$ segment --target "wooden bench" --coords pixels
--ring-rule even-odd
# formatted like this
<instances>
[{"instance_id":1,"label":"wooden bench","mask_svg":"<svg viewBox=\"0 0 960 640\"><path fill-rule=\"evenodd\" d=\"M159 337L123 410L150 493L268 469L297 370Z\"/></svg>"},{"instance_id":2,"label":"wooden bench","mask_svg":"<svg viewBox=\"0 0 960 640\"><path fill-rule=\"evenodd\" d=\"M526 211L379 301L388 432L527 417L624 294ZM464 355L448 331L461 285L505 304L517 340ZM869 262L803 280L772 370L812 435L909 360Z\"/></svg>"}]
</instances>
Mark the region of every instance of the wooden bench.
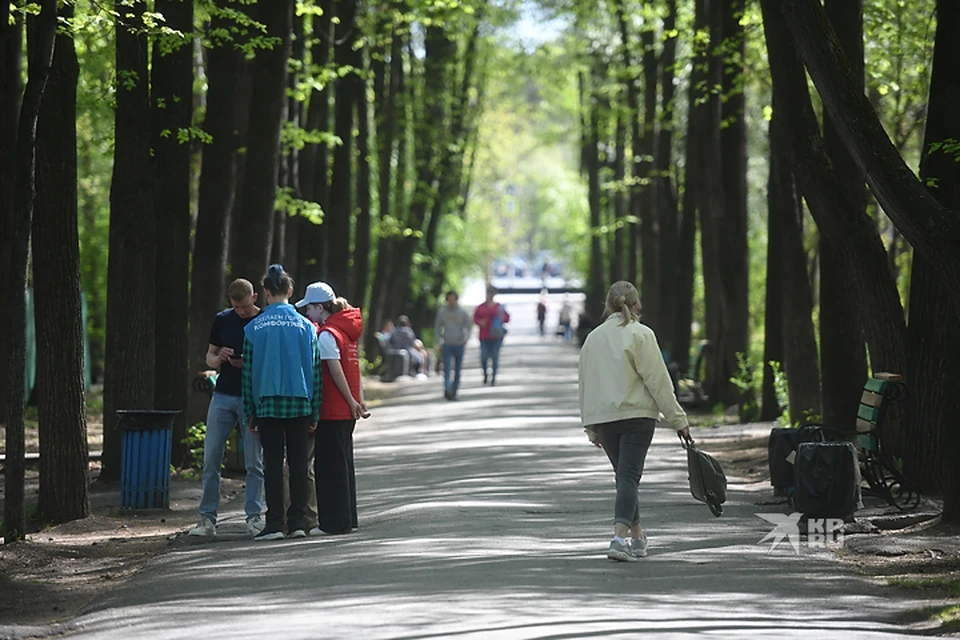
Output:
<instances>
[{"instance_id":1,"label":"wooden bench","mask_svg":"<svg viewBox=\"0 0 960 640\"><path fill-rule=\"evenodd\" d=\"M883 439L884 414L891 403L904 399L908 393L901 374L878 373L866 381L861 397L856 422L853 428L819 423L810 423L804 426L818 427L828 439L850 439L857 448L862 477L868 486L863 493L879 497L900 510L912 510L920 504L921 495L917 485L904 476L899 467L885 449Z\"/></svg>"}]
</instances>

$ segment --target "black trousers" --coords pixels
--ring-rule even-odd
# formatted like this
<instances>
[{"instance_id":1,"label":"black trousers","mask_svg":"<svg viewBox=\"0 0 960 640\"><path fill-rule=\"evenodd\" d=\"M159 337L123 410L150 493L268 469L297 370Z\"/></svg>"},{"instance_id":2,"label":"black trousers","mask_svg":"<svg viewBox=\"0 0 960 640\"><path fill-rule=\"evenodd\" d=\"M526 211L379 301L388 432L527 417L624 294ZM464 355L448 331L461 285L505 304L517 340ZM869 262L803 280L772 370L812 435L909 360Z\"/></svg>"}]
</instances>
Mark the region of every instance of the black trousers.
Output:
<instances>
[{"instance_id":1,"label":"black trousers","mask_svg":"<svg viewBox=\"0 0 960 640\"><path fill-rule=\"evenodd\" d=\"M309 425L311 421L309 416L288 419L270 418L258 418L257 422L263 451L265 495L267 509L265 531L282 531L284 519L284 482L283 465L285 452L288 461L290 505L285 515L290 531L306 528L307 486L307 462Z\"/></svg>"},{"instance_id":2,"label":"black trousers","mask_svg":"<svg viewBox=\"0 0 960 640\"><path fill-rule=\"evenodd\" d=\"M329 534L338 534L347 533L358 526L353 440L356 420L320 420L316 431L315 456L315 474L319 528Z\"/></svg>"}]
</instances>

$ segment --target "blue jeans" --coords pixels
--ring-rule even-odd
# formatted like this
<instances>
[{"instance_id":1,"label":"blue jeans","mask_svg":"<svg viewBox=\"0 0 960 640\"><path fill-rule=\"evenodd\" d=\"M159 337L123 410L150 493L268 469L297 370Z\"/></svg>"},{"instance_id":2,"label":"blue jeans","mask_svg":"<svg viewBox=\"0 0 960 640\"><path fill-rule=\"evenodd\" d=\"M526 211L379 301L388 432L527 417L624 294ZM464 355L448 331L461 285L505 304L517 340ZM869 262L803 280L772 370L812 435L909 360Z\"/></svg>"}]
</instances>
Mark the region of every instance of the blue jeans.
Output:
<instances>
[{"instance_id":1,"label":"blue jeans","mask_svg":"<svg viewBox=\"0 0 960 640\"><path fill-rule=\"evenodd\" d=\"M204 464L202 480L202 494L199 510L201 516L216 521L220 497L221 468L223 461L226 443L233 429L242 422L243 410L243 397L214 393L208 409L204 447ZM259 435L250 431L245 424L241 424L246 472L246 487L245 512L248 519L262 514L264 503L264 485L263 456Z\"/></svg>"},{"instance_id":2,"label":"blue jeans","mask_svg":"<svg viewBox=\"0 0 960 640\"><path fill-rule=\"evenodd\" d=\"M657 422L649 418L634 418L597 425L600 444L614 468L616 480L615 522L630 526L640 524L638 487L648 450L651 444Z\"/></svg>"},{"instance_id":3,"label":"blue jeans","mask_svg":"<svg viewBox=\"0 0 960 640\"><path fill-rule=\"evenodd\" d=\"M445 391L455 396L459 390L464 353L465 349L465 345L452 345L444 344L442 347L442 354L444 373L444 385ZM453 376L452 382L451 375Z\"/></svg>"},{"instance_id":4,"label":"blue jeans","mask_svg":"<svg viewBox=\"0 0 960 640\"><path fill-rule=\"evenodd\" d=\"M498 367L500 349L502 345L502 338L496 339L484 339L480 341L480 353L482 369L486 378L488 362L492 360L492 379L496 378Z\"/></svg>"}]
</instances>

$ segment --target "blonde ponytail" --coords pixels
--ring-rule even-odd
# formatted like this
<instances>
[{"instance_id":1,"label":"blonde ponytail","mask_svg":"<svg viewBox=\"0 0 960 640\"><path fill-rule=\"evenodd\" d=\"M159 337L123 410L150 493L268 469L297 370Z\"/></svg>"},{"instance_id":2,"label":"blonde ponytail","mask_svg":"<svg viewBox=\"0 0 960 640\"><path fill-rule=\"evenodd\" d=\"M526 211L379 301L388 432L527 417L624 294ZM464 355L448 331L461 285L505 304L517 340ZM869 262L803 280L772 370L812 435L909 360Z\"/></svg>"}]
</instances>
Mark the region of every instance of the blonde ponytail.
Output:
<instances>
[{"instance_id":1,"label":"blonde ponytail","mask_svg":"<svg viewBox=\"0 0 960 640\"><path fill-rule=\"evenodd\" d=\"M629 323L635 321L639 321L640 317L639 313L633 310L639 305L639 295L635 286L627 281L619 281L610 286L606 299L606 303L605 318L615 313L619 313L621 317L621 321L620 326L625 326Z\"/></svg>"}]
</instances>

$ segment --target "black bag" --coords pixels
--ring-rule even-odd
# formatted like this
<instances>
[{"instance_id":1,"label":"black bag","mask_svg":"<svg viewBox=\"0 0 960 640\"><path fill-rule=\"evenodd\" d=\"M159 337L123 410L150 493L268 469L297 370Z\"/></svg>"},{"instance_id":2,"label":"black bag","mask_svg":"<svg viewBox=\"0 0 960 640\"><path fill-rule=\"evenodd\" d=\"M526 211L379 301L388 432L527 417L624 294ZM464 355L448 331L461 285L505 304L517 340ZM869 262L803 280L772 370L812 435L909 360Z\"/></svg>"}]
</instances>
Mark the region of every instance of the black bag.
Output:
<instances>
[{"instance_id":1,"label":"black bag","mask_svg":"<svg viewBox=\"0 0 960 640\"><path fill-rule=\"evenodd\" d=\"M776 427L771 430L768 446L768 460L771 486L785 493L794 488L794 461L798 447L802 442L823 441L823 436L819 428L810 426L804 426L799 428L785 427Z\"/></svg>"},{"instance_id":2,"label":"black bag","mask_svg":"<svg viewBox=\"0 0 960 640\"><path fill-rule=\"evenodd\" d=\"M713 514L718 517L723 513L722 505L726 499L726 491L727 481L723 470L719 462L713 457L697 448L692 437L684 435L678 432L682 445L687 452L688 472L691 493L694 498L707 504Z\"/></svg>"},{"instance_id":3,"label":"black bag","mask_svg":"<svg viewBox=\"0 0 960 640\"><path fill-rule=\"evenodd\" d=\"M845 518L853 514L859 504L859 472L856 450L851 442L817 442L815 443L801 443L798 448L795 466L794 498L796 509L807 516L821 518Z\"/></svg>"}]
</instances>

